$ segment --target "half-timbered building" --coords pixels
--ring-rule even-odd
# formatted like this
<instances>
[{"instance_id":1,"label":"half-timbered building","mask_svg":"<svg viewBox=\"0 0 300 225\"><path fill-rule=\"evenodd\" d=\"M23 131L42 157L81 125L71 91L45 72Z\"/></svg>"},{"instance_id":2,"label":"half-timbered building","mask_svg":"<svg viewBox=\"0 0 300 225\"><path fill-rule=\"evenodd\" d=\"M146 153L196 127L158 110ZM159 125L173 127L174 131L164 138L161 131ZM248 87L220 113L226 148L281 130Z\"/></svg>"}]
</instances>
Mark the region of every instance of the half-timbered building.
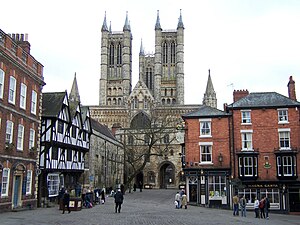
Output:
<instances>
[{"instance_id":1,"label":"half-timbered building","mask_svg":"<svg viewBox=\"0 0 300 225\"><path fill-rule=\"evenodd\" d=\"M75 189L85 168L85 154L88 153L90 146L90 141L91 129L89 111L87 108L82 114L80 103L76 101L69 100L67 92L55 92L53 93L43 93L43 104L42 113L41 134L40 167L42 173L41 174L39 182L39 197L41 197L41 205L45 204L50 199L57 197L62 186L69 189Z\"/></svg>"}]
</instances>

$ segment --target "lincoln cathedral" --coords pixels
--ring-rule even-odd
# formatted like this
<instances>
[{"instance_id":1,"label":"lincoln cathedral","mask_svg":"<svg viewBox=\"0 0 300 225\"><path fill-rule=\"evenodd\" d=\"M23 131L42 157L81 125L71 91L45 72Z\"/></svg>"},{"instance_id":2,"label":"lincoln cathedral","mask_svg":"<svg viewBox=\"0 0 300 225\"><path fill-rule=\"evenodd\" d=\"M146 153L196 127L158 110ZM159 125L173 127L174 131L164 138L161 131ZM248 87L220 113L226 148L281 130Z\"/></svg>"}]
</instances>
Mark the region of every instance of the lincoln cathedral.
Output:
<instances>
[{"instance_id":1,"label":"lincoln cathedral","mask_svg":"<svg viewBox=\"0 0 300 225\"><path fill-rule=\"evenodd\" d=\"M155 36L155 50L154 54L145 54L142 42L141 42L139 54L139 80L133 87L132 80L132 41L133 41L129 19L127 13L122 31L112 31L110 24L108 27L106 15L105 14L102 27L101 48L101 72L99 88L99 105L95 106L89 106L92 118L105 125L112 130L114 134L121 134L123 142L129 144L133 141L126 132L127 130L139 132L143 125L149 123L154 112L158 117L163 118L167 117L171 123L173 128L185 126L182 123L181 115L199 108L199 105L184 105L184 26L181 11L178 19L177 28L172 30L168 29L164 30L161 26L159 12L158 10L156 22L153 21ZM159 188L176 188L184 181L182 169L182 156L183 140L182 136L185 131L179 131L176 133L164 134L163 143L166 147L162 156L151 156L144 169L138 173L132 183L142 184L144 187ZM213 87L211 78L209 72L208 76L207 87L202 103L216 108L217 104L216 94ZM125 168L124 175L124 182L126 182L128 172Z\"/></svg>"}]
</instances>

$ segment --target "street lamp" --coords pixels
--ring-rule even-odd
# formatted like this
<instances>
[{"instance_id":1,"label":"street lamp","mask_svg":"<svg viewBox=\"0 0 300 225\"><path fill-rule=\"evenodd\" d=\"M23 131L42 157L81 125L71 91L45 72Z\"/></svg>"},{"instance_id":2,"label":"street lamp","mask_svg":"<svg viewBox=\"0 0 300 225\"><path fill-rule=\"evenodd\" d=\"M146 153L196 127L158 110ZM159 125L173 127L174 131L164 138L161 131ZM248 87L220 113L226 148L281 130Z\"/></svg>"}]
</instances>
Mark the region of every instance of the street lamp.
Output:
<instances>
[{"instance_id":1,"label":"street lamp","mask_svg":"<svg viewBox=\"0 0 300 225\"><path fill-rule=\"evenodd\" d=\"M220 165L222 165L223 159L223 157L221 153L220 153L218 157L218 162L219 160Z\"/></svg>"}]
</instances>

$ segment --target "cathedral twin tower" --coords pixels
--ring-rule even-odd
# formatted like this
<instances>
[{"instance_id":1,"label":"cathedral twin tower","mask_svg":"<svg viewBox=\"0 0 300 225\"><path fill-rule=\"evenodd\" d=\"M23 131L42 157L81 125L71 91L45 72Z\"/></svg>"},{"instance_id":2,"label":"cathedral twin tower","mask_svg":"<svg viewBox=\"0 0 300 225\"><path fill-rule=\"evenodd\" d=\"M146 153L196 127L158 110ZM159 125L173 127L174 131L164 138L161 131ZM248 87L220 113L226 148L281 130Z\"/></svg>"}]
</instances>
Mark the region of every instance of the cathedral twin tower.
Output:
<instances>
[{"instance_id":1,"label":"cathedral twin tower","mask_svg":"<svg viewBox=\"0 0 300 225\"><path fill-rule=\"evenodd\" d=\"M147 87L153 98L156 105L184 105L184 28L181 11L176 30L166 31L162 29L160 23L159 12L157 12L157 17L155 25L155 51L154 55L145 55L142 42L139 55L139 81L142 81ZM103 106L107 105L124 106L128 105L128 100L132 90L132 35L130 25L127 14L122 32L116 32L111 30L111 26L107 27L106 14L102 26L101 51L101 72L99 98L99 105Z\"/></svg>"}]
</instances>

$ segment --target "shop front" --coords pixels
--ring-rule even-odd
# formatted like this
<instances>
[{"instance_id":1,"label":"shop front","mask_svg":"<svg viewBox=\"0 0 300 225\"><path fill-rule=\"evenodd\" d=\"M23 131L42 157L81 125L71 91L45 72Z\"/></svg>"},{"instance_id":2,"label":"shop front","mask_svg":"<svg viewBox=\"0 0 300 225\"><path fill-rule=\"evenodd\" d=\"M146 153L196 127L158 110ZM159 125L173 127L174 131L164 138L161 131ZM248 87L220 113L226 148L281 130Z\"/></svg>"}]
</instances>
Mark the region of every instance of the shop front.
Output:
<instances>
[{"instance_id":1,"label":"shop front","mask_svg":"<svg viewBox=\"0 0 300 225\"><path fill-rule=\"evenodd\" d=\"M219 208L230 208L230 191L229 178L228 180L229 174L229 170L204 169L190 170L192 169L186 169L185 171L187 182L186 180L186 185L188 200L190 204L194 204L201 205L206 207Z\"/></svg>"}]
</instances>

